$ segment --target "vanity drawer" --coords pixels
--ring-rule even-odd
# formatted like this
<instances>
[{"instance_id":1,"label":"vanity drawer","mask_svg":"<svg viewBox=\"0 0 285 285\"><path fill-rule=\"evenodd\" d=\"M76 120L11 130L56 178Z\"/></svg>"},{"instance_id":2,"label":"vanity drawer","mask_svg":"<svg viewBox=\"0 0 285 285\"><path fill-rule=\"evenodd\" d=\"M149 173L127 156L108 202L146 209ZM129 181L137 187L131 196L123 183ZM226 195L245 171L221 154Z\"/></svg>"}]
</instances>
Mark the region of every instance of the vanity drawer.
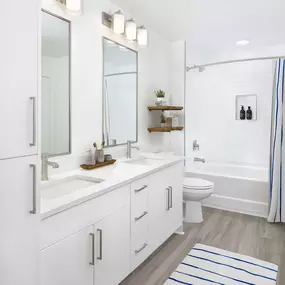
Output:
<instances>
[{"instance_id":1,"label":"vanity drawer","mask_svg":"<svg viewBox=\"0 0 285 285\"><path fill-rule=\"evenodd\" d=\"M148 176L145 178L141 179L131 184L131 230L132 234L136 232L141 230L145 225L148 225L148 198L149 184L150 180Z\"/></svg>"},{"instance_id":2,"label":"vanity drawer","mask_svg":"<svg viewBox=\"0 0 285 285\"><path fill-rule=\"evenodd\" d=\"M149 175L148 177L138 180L132 183L131 184L131 199L132 209L137 210L135 209L141 208L147 206L148 199L148 195L149 189L151 182L151 178Z\"/></svg>"},{"instance_id":3,"label":"vanity drawer","mask_svg":"<svg viewBox=\"0 0 285 285\"><path fill-rule=\"evenodd\" d=\"M151 253L150 247L149 244L148 232L148 228L149 227L145 226L141 230L132 235L132 239L131 244L132 242L131 249L131 271L135 270Z\"/></svg>"},{"instance_id":4,"label":"vanity drawer","mask_svg":"<svg viewBox=\"0 0 285 285\"><path fill-rule=\"evenodd\" d=\"M130 204L130 184L113 190L112 191L73 207L41 221L40 228L41 226L40 235L40 243L41 249L45 248L84 229L107 217L118 210Z\"/></svg>"},{"instance_id":5,"label":"vanity drawer","mask_svg":"<svg viewBox=\"0 0 285 285\"><path fill-rule=\"evenodd\" d=\"M149 215L147 205L144 206L146 207L140 207L139 210L133 210L131 217L131 233L133 234L138 231L143 230L141 229L148 225L148 219Z\"/></svg>"}]
</instances>

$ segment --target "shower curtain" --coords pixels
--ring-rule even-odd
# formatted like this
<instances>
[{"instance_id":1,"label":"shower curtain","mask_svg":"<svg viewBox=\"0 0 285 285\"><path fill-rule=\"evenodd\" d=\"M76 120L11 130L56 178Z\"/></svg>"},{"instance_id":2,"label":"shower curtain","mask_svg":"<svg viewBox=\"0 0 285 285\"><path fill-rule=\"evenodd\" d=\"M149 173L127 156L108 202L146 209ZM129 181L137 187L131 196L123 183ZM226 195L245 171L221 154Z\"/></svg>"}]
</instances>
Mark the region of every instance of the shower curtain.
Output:
<instances>
[{"instance_id":1,"label":"shower curtain","mask_svg":"<svg viewBox=\"0 0 285 285\"><path fill-rule=\"evenodd\" d=\"M285 155L284 157L285 151L283 142L284 128L284 117L285 107L283 103L284 101L285 68L285 59L278 59L275 64L275 72L272 103L272 116L271 135L270 158L270 200L269 209L268 222L274 223L285 222L285 192L283 192L285 188L285 183L284 185L285 177L285 167L283 167L284 161Z\"/></svg>"}]
</instances>

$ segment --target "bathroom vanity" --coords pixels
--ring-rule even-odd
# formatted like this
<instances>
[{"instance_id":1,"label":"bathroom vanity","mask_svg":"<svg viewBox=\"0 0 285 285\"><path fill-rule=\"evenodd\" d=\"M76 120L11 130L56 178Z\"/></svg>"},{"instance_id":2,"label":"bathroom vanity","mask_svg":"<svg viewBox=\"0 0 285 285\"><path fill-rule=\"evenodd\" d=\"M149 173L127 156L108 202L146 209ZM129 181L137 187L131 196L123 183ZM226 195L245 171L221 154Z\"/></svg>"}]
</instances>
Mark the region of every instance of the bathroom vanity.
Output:
<instances>
[{"instance_id":1,"label":"bathroom vanity","mask_svg":"<svg viewBox=\"0 0 285 285\"><path fill-rule=\"evenodd\" d=\"M117 285L134 270L176 231L182 224L182 206L183 158L169 155L163 156L145 156L119 162L112 166L92 171L76 170L56 177L50 181L42 184L41 206L42 212L41 231L41 285L60 285L64 284L75 285L81 284L88 285ZM68 185L78 184L78 188L67 193L64 185ZM60 193L65 193L62 197Z\"/></svg>"}]
</instances>

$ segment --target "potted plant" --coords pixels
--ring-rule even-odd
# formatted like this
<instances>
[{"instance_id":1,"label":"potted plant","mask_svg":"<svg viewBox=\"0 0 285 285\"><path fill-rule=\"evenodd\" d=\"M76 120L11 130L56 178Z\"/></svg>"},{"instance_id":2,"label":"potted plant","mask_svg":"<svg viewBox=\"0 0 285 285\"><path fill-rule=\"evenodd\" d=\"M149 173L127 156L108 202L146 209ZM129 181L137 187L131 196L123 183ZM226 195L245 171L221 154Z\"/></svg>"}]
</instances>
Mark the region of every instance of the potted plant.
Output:
<instances>
[{"instance_id":1,"label":"potted plant","mask_svg":"<svg viewBox=\"0 0 285 285\"><path fill-rule=\"evenodd\" d=\"M156 98L157 96L156 103L155 101L156 106L163 106L165 102L165 92L163 90L160 89L158 90L155 91Z\"/></svg>"},{"instance_id":2,"label":"potted plant","mask_svg":"<svg viewBox=\"0 0 285 285\"><path fill-rule=\"evenodd\" d=\"M165 118L163 111L160 117L160 121L162 129L164 126L165 128L166 120L166 116Z\"/></svg>"}]
</instances>

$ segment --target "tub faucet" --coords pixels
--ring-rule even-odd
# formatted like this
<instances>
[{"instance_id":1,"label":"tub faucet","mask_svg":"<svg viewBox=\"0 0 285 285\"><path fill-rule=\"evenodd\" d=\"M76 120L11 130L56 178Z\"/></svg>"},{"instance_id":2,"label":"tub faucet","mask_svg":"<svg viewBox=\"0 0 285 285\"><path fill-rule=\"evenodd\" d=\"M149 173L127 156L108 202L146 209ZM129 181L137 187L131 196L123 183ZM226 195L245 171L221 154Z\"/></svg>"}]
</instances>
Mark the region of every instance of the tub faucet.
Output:
<instances>
[{"instance_id":1,"label":"tub faucet","mask_svg":"<svg viewBox=\"0 0 285 285\"><path fill-rule=\"evenodd\" d=\"M206 160L202 158L194 157L194 163L197 162L205 163L206 161Z\"/></svg>"},{"instance_id":2,"label":"tub faucet","mask_svg":"<svg viewBox=\"0 0 285 285\"><path fill-rule=\"evenodd\" d=\"M131 149L133 148L139 150L140 150L140 148L135 146L132 146L132 141L127 141L127 150L126 157L128 158L132 158Z\"/></svg>"},{"instance_id":3,"label":"tub faucet","mask_svg":"<svg viewBox=\"0 0 285 285\"><path fill-rule=\"evenodd\" d=\"M51 162L48 160L50 156L51 155L47 153L43 153L41 156L42 161L41 178L42 181L47 181L48 179L48 166L51 166L53 168L59 168L59 164L55 162Z\"/></svg>"},{"instance_id":4,"label":"tub faucet","mask_svg":"<svg viewBox=\"0 0 285 285\"><path fill-rule=\"evenodd\" d=\"M193 151L194 151L198 150L199 152L199 148L200 146L197 142L197 140L194 140L193 143Z\"/></svg>"}]
</instances>

